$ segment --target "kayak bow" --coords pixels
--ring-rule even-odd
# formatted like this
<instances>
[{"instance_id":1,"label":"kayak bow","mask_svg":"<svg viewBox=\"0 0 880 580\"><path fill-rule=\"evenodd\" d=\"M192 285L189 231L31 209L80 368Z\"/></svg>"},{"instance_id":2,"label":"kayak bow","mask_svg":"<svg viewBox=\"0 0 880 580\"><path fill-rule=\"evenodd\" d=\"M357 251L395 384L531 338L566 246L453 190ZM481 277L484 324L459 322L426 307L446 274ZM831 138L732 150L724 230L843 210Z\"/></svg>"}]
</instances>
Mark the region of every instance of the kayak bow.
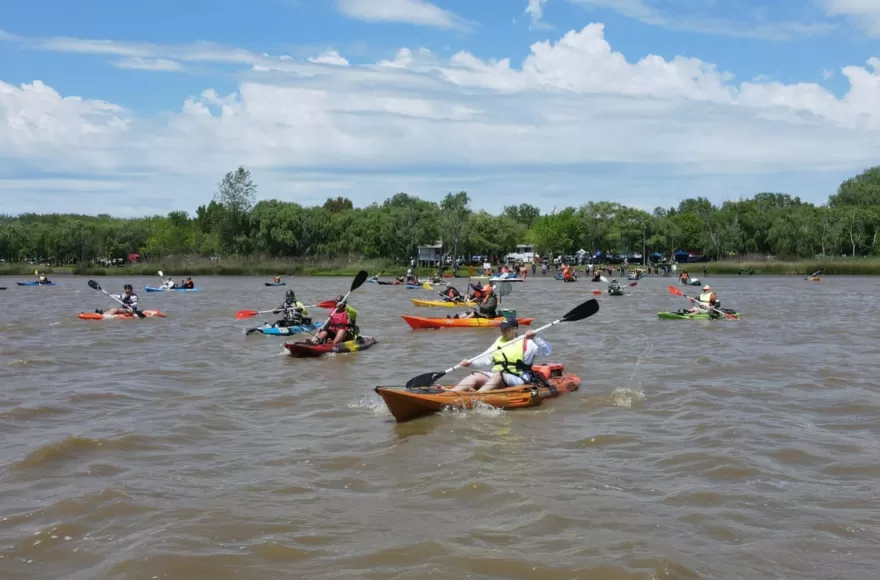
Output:
<instances>
[{"instance_id":1,"label":"kayak bow","mask_svg":"<svg viewBox=\"0 0 880 580\"><path fill-rule=\"evenodd\" d=\"M131 313L119 314L101 314L92 312L90 313L78 313L77 318L84 320L96 320L119 319L134 319L135 315ZM164 318L165 314L158 310L142 310L139 312L143 313L146 317L155 317Z\"/></svg>"}]
</instances>

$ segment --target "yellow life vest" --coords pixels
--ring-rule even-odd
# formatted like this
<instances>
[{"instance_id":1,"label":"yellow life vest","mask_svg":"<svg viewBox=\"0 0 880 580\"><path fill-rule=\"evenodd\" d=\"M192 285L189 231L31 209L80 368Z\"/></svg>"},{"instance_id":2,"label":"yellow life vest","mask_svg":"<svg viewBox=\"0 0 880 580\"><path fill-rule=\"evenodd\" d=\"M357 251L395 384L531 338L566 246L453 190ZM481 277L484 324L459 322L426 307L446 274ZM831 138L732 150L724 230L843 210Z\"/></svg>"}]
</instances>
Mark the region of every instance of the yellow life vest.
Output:
<instances>
[{"instance_id":1,"label":"yellow life vest","mask_svg":"<svg viewBox=\"0 0 880 580\"><path fill-rule=\"evenodd\" d=\"M709 292L705 292L701 294L699 298L700 302L707 304L709 304L711 300L711 297L713 293L711 291Z\"/></svg>"},{"instance_id":2,"label":"yellow life vest","mask_svg":"<svg viewBox=\"0 0 880 580\"><path fill-rule=\"evenodd\" d=\"M493 360L496 364L492 368L492 372L506 372L518 376L522 375L523 371L516 368L517 362L523 362L526 349L527 338L521 341L522 344L516 343L503 346L507 341L503 337L499 337L492 346L495 351L493 355Z\"/></svg>"}]
</instances>

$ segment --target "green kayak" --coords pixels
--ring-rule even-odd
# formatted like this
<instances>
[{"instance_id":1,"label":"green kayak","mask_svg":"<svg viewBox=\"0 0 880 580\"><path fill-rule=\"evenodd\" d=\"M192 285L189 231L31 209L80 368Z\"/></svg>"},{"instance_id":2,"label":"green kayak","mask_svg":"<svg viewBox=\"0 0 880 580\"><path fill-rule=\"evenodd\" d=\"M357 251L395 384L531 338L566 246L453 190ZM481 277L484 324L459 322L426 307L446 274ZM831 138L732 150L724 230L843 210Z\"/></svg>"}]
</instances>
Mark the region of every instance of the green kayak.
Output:
<instances>
[{"instance_id":1,"label":"green kayak","mask_svg":"<svg viewBox=\"0 0 880 580\"><path fill-rule=\"evenodd\" d=\"M707 313L703 312L695 314L680 311L678 312L658 312L658 318L666 320L681 320L685 319L696 320L704 320L715 319L726 320L727 317L719 315L714 318ZM727 309L723 309L723 311L740 319L740 314L735 311Z\"/></svg>"}]
</instances>

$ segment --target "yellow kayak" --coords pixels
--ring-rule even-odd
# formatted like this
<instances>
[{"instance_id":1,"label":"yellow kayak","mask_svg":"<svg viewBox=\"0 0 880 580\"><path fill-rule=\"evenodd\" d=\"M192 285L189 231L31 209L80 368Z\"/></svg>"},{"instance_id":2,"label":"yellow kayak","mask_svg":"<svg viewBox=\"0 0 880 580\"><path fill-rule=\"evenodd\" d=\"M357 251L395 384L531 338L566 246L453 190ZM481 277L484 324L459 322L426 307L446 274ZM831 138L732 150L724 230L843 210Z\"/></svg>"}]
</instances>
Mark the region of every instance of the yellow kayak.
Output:
<instances>
[{"instance_id":1,"label":"yellow kayak","mask_svg":"<svg viewBox=\"0 0 880 580\"><path fill-rule=\"evenodd\" d=\"M415 306L424 307L444 307L457 308L474 307L478 306L478 302L450 302L439 300L422 300L413 298L411 301Z\"/></svg>"}]
</instances>

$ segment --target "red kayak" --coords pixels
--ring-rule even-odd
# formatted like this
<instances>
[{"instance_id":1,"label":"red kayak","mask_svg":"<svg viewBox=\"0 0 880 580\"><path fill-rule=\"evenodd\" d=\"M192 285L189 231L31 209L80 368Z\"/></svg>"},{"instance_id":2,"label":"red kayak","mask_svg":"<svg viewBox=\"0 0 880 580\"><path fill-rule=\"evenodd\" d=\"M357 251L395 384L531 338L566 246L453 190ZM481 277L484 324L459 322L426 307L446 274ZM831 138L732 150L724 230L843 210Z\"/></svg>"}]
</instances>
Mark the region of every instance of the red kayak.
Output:
<instances>
[{"instance_id":1,"label":"red kayak","mask_svg":"<svg viewBox=\"0 0 880 580\"><path fill-rule=\"evenodd\" d=\"M335 345L330 343L317 344L313 344L309 342L291 342L284 345L290 355L297 358L318 357L330 353L346 353L355 352L367 349L378 342L374 336L360 336L353 340L343 342Z\"/></svg>"}]
</instances>

